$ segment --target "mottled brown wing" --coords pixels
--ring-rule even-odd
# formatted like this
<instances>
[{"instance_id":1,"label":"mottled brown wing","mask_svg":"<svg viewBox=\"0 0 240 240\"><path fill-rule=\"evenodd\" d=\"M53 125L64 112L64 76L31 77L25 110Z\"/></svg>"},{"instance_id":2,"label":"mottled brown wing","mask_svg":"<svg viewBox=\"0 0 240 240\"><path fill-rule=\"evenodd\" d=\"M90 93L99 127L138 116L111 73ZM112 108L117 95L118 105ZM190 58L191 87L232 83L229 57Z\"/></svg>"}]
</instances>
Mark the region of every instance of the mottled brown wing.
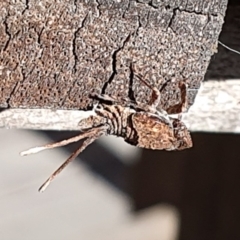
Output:
<instances>
[{"instance_id":1,"label":"mottled brown wing","mask_svg":"<svg viewBox=\"0 0 240 240\"><path fill-rule=\"evenodd\" d=\"M148 113L142 113L144 112L140 113L137 113L133 115L132 122L133 126L137 133L138 137L138 142L137 146L144 148L153 149L159 149L159 150L172 148L172 145L174 141L174 135L172 127L165 121L159 117L152 115Z\"/></svg>"}]
</instances>

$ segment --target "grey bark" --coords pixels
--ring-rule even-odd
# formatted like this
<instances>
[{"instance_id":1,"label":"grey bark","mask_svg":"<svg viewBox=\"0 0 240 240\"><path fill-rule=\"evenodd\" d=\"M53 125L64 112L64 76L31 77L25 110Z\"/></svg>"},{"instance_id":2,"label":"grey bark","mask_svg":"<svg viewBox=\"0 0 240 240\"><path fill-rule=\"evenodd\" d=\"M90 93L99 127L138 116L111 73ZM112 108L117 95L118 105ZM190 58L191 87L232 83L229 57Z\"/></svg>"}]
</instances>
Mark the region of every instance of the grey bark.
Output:
<instances>
[{"instance_id":1,"label":"grey bark","mask_svg":"<svg viewBox=\"0 0 240 240\"><path fill-rule=\"evenodd\" d=\"M132 0L114 1L45 1L21 1L9 2L1 0L0 6L0 107L5 108L79 109L83 110L91 109L94 100L88 96L93 92L107 94L119 99L123 98L145 102L149 99L149 90L135 78L133 74L140 74L161 90L163 86L160 107L166 110L180 102L178 82L182 81L188 83L188 105L192 105L198 89L207 69L211 57L217 50L217 42L222 26L227 4L227 0L155 1L136 1ZM130 66L132 62L135 67L135 72L131 71Z\"/></svg>"}]
</instances>

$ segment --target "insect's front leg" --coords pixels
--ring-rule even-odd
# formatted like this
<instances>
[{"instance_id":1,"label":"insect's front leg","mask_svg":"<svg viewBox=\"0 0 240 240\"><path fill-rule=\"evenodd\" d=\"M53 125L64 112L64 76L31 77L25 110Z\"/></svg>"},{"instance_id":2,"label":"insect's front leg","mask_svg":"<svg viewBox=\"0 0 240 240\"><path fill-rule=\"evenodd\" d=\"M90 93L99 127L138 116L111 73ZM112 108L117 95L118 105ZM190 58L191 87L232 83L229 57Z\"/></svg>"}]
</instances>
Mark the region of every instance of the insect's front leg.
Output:
<instances>
[{"instance_id":1,"label":"insect's front leg","mask_svg":"<svg viewBox=\"0 0 240 240\"><path fill-rule=\"evenodd\" d=\"M78 125L80 129L81 130L90 129L104 124L105 123L103 118L100 116L96 115L92 115L79 121Z\"/></svg>"},{"instance_id":2,"label":"insect's front leg","mask_svg":"<svg viewBox=\"0 0 240 240\"><path fill-rule=\"evenodd\" d=\"M180 97L181 99L179 103L175 105L168 108L167 110L168 114L175 114L179 113L186 112L188 108L188 102L187 87L186 83L182 81L180 81L179 84L180 93Z\"/></svg>"},{"instance_id":3,"label":"insect's front leg","mask_svg":"<svg viewBox=\"0 0 240 240\"><path fill-rule=\"evenodd\" d=\"M78 125L81 131L82 130L89 129L100 126L101 125L105 125L106 121L106 119L101 116L100 116L96 113L96 109L101 105L95 105L93 109L93 115L90 116L86 118L81 119L78 124Z\"/></svg>"},{"instance_id":4,"label":"insect's front leg","mask_svg":"<svg viewBox=\"0 0 240 240\"><path fill-rule=\"evenodd\" d=\"M153 110L153 111L155 110L156 112L156 109L160 102L161 98L161 94L159 90L155 87L151 86L148 82L142 79L139 75L135 75L136 77L150 89L151 89L152 92L150 101L148 103L146 106L151 110L149 111Z\"/></svg>"}]
</instances>

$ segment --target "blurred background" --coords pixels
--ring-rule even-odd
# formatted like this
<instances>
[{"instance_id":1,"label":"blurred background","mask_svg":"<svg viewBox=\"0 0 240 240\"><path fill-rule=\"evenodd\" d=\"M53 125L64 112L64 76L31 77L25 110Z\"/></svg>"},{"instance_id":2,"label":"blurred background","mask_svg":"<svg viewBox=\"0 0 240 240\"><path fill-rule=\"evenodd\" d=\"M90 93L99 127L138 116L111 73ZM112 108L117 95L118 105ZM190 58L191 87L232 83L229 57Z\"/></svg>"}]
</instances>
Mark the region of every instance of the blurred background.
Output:
<instances>
[{"instance_id":1,"label":"blurred background","mask_svg":"<svg viewBox=\"0 0 240 240\"><path fill-rule=\"evenodd\" d=\"M179 227L179 212L170 202L161 201L156 204L147 204L148 200L153 197L146 188L145 180L148 183L148 176L135 169L145 167L139 165L140 149L125 144L121 139L106 137L89 146L85 151L56 178L44 193L38 193L38 188L49 176L70 154L79 144L74 144L62 148L46 151L38 154L20 158L19 152L32 146L44 144L78 134L73 132L44 132L21 130L1 130L1 142L0 195L0 239L83 239L87 240L108 239L161 239L165 240L176 239ZM137 203L135 198L138 196L145 201ZM137 205L141 206L141 210Z\"/></svg>"},{"instance_id":2,"label":"blurred background","mask_svg":"<svg viewBox=\"0 0 240 240\"><path fill-rule=\"evenodd\" d=\"M0 239L83 239L87 240L112 239L122 240L135 239L168 240L189 239L240 239L239 229L240 223L240 180L239 176L240 164L240 135L229 134L193 133L194 148L179 152L142 150L125 144L121 139L114 137L104 137L92 144L54 180L44 193L38 193L38 188L49 176L77 147L79 143L56 149L48 150L37 154L24 157L19 157L19 152L30 147L44 144L66 138L77 134L77 132L65 132L14 130L1 130L0 207Z\"/></svg>"},{"instance_id":3,"label":"blurred background","mask_svg":"<svg viewBox=\"0 0 240 240\"><path fill-rule=\"evenodd\" d=\"M19 152L34 146L40 145L74 136L78 132L71 132L12 130L1 129L0 134L1 157L0 172L0 239L12 240L41 239L128 240L218 240L240 239L240 135L232 133L204 133L198 132L192 133L194 148L180 152L174 152L143 150L127 145L120 139L113 137L104 137L92 144L72 163L58 176L44 193L38 193L38 188L61 163L77 148L77 144L43 152L25 157L20 157ZM213 79L219 80L240 78L239 55L231 52L219 45L218 53L213 57L206 76L206 80ZM229 5L220 41L234 49L239 50L240 35L239 28L240 19L239 14L240 9L238 1L232 0Z\"/></svg>"}]
</instances>

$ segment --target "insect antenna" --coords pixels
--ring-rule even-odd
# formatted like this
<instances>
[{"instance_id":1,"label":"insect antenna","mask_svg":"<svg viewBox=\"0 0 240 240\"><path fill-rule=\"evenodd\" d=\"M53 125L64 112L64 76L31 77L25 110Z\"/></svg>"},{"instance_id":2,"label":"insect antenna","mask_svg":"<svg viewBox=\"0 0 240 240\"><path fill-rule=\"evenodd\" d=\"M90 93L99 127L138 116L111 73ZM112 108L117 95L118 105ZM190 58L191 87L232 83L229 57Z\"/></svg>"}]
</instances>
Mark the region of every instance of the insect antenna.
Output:
<instances>
[{"instance_id":1,"label":"insect antenna","mask_svg":"<svg viewBox=\"0 0 240 240\"><path fill-rule=\"evenodd\" d=\"M74 142L77 142L84 138L91 136L91 134L95 133L96 131L96 129L91 129L90 131L84 132L78 135L68 139L60 141L61 142L56 142L44 145L45 146L40 146L31 148L25 151L20 152L20 155L23 156L24 156L40 152L41 151L48 149L50 149L67 145Z\"/></svg>"},{"instance_id":2,"label":"insect antenna","mask_svg":"<svg viewBox=\"0 0 240 240\"><path fill-rule=\"evenodd\" d=\"M36 153L43 150L48 149L64 146L71 143L79 141L82 139L86 138L83 142L81 146L73 153L71 155L51 176L47 179L39 189L40 192L43 192L57 175L71 162L89 145L98 138L106 133L106 129L104 126L100 126L96 128L94 128L86 132L84 132L77 136L58 142L49 144L39 147L35 147L20 153L21 156L25 156L31 154Z\"/></svg>"},{"instance_id":3,"label":"insect antenna","mask_svg":"<svg viewBox=\"0 0 240 240\"><path fill-rule=\"evenodd\" d=\"M79 155L84 149L98 138L106 132L102 130L98 130L95 135L90 137L86 139L78 149L73 153L71 155L55 172L51 174L51 175L42 185L39 189L39 192L43 192L53 180L56 176L60 174L63 169Z\"/></svg>"}]
</instances>

